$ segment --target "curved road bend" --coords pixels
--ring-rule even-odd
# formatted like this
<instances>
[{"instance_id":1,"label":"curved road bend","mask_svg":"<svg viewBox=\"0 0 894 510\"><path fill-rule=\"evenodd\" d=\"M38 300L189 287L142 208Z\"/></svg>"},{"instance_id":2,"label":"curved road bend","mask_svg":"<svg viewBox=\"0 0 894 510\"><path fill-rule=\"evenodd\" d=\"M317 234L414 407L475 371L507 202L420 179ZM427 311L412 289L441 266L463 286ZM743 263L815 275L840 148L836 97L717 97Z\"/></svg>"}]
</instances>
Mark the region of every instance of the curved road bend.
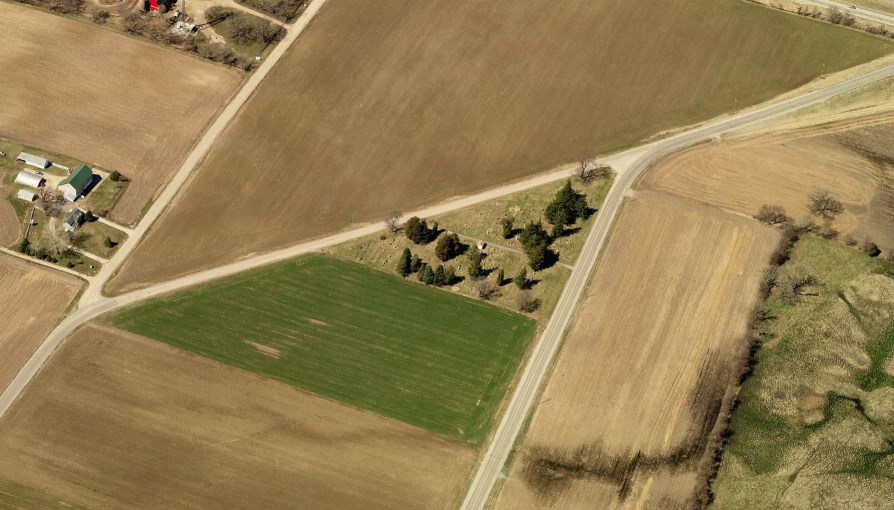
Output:
<instances>
[{"instance_id":1,"label":"curved road bend","mask_svg":"<svg viewBox=\"0 0 894 510\"><path fill-rule=\"evenodd\" d=\"M626 194L636 180L649 165L661 157L706 139L824 101L836 95L856 89L877 81L894 76L894 64L843 82L720 122L691 130L629 151L628 164L624 169L618 168L618 176L608 194L552 315L526 366L486 453L483 457L461 508L465 510L476 510L484 508L507 460L526 418L533 408L538 391L556 353L576 307Z\"/></svg>"}]
</instances>

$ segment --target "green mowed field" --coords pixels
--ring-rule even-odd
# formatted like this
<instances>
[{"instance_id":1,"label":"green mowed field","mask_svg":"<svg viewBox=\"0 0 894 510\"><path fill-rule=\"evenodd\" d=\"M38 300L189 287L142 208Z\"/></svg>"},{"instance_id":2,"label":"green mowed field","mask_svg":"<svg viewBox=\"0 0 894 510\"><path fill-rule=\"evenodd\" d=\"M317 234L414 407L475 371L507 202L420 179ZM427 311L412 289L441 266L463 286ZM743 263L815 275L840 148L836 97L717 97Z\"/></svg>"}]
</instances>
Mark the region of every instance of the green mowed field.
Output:
<instances>
[{"instance_id":1,"label":"green mowed field","mask_svg":"<svg viewBox=\"0 0 894 510\"><path fill-rule=\"evenodd\" d=\"M793 303L780 299L777 287L763 305L772 318L763 323L769 334L764 338L753 374L742 387L731 425L733 432L713 488L716 495L714 509L806 508L823 509L848 508L880 508L888 506L894 493L894 299L893 266L840 243L806 235L794 246L791 260L780 268L778 282L793 274L811 274L817 282L804 288L801 296Z\"/></svg>"},{"instance_id":2,"label":"green mowed field","mask_svg":"<svg viewBox=\"0 0 894 510\"><path fill-rule=\"evenodd\" d=\"M110 324L172 345L364 409L388 416L448 436L478 443L487 433L495 412L535 330L535 320L487 304L409 282L365 266L321 256L308 256L151 301L108 318Z\"/></svg>"},{"instance_id":3,"label":"green mowed field","mask_svg":"<svg viewBox=\"0 0 894 510\"><path fill-rule=\"evenodd\" d=\"M603 0L559 2L553 0L436 2L413 0L341 0L327 3L226 130L184 189L182 199L159 221L107 289L117 292L333 232L358 222L378 222L391 210L409 211L454 195L471 193L576 160L581 151L603 152L629 145L668 129L684 126L772 98L822 75L880 57L894 50L892 41L738 0Z\"/></svg>"}]
</instances>

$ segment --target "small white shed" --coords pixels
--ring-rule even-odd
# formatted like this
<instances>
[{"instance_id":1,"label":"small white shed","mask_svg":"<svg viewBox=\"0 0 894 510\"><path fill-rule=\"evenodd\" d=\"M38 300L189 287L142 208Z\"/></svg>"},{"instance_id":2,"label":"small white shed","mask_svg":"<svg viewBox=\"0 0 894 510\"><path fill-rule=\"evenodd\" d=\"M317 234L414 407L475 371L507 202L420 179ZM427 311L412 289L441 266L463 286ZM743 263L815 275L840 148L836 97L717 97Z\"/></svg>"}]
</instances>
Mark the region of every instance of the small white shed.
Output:
<instances>
[{"instance_id":1,"label":"small white shed","mask_svg":"<svg viewBox=\"0 0 894 510\"><path fill-rule=\"evenodd\" d=\"M52 163L47 159L24 152L20 152L15 160L37 168L44 169L49 167Z\"/></svg>"},{"instance_id":2,"label":"small white shed","mask_svg":"<svg viewBox=\"0 0 894 510\"><path fill-rule=\"evenodd\" d=\"M17 193L17 198L25 201L32 202L37 199L37 194L30 191L24 189L20 189Z\"/></svg>"},{"instance_id":3,"label":"small white shed","mask_svg":"<svg viewBox=\"0 0 894 510\"><path fill-rule=\"evenodd\" d=\"M21 170L17 175L15 179L15 183L34 188L38 188L42 185L44 181L43 177L32 173L25 170Z\"/></svg>"}]
</instances>

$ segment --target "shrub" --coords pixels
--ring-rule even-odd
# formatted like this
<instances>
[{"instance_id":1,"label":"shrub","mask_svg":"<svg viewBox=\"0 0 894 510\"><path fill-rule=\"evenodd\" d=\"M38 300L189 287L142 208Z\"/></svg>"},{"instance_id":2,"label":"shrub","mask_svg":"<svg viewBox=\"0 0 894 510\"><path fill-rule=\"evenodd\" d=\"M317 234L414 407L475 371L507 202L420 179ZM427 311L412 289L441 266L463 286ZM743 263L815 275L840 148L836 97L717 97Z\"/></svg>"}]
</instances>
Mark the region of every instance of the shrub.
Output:
<instances>
[{"instance_id":1,"label":"shrub","mask_svg":"<svg viewBox=\"0 0 894 510\"><path fill-rule=\"evenodd\" d=\"M516 297L516 305L518 310L527 313L533 312L540 306L540 299L534 298L530 291L526 290L522 290Z\"/></svg>"},{"instance_id":2,"label":"shrub","mask_svg":"<svg viewBox=\"0 0 894 510\"><path fill-rule=\"evenodd\" d=\"M438 238L435 247L435 253L439 260L444 261L450 260L459 254L462 249L462 245L457 234L453 233L448 233Z\"/></svg>"},{"instance_id":3,"label":"shrub","mask_svg":"<svg viewBox=\"0 0 894 510\"><path fill-rule=\"evenodd\" d=\"M108 11L97 6L93 6L88 9L88 14L91 20L95 23L100 24L104 24L108 19L110 15L109 15Z\"/></svg>"},{"instance_id":4,"label":"shrub","mask_svg":"<svg viewBox=\"0 0 894 510\"><path fill-rule=\"evenodd\" d=\"M471 279L478 279L486 275L482 267L483 254L476 247L472 247L469 253L469 257L468 274Z\"/></svg>"},{"instance_id":5,"label":"shrub","mask_svg":"<svg viewBox=\"0 0 894 510\"><path fill-rule=\"evenodd\" d=\"M763 204L754 218L768 225L774 226L787 224L790 220L783 207L776 205Z\"/></svg>"},{"instance_id":6,"label":"shrub","mask_svg":"<svg viewBox=\"0 0 894 510\"><path fill-rule=\"evenodd\" d=\"M512 218L504 218L501 220L502 234L503 238L507 239L511 238L513 232L514 222Z\"/></svg>"},{"instance_id":7,"label":"shrub","mask_svg":"<svg viewBox=\"0 0 894 510\"><path fill-rule=\"evenodd\" d=\"M861 247L862 251L871 257L876 257L881 254L881 250L875 243L868 239L866 239L863 243Z\"/></svg>"},{"instance_id":8,"label":"shrub","mask_svg":"<svg viewBox=\"0 0 894 510\"><path fill-rule=\"evenodd\" d=\"M416 244L426 244L432 240L433 234L433 230L429 228L425 220L414 216L407 220L404 226L404 231L407 238Z\"/></svg>"}]
</instances>

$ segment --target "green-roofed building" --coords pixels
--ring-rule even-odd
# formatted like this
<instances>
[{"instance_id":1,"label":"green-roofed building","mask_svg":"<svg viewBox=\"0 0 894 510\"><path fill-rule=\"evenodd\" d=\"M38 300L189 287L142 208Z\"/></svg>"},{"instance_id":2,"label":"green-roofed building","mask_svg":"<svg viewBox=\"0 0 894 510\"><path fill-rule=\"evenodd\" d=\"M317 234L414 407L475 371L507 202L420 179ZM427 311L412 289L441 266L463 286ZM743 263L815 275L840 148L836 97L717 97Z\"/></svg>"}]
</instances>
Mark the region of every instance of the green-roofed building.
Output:
<instances>
[{"instance_id":1,"label":"green-roofed building","mask_svg":"<svg viewBox=\"0 0 894 510\"><path fill-rule=\"evenodd\" d=\"M68 200L73 201L77 199L92 182L92 170L86 165L80 165L71 171L70 175L60 182L58 189L62 191L64 196Z\"/></svg>"}]
</instances>

